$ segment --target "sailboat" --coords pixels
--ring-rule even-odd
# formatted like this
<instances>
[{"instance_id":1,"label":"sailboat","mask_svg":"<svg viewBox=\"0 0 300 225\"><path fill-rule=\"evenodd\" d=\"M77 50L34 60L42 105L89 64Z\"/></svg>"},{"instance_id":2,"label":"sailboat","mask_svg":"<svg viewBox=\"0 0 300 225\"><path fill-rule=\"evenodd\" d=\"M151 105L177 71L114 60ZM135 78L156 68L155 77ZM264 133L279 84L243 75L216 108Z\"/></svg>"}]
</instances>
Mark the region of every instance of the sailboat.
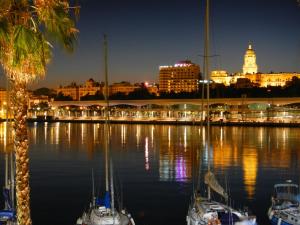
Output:
<instances>
[{"instance_id":1,"label":"sailboat","mask_svg":"<svg viewBox=\"0 0 300 225\"><path fill-rule=\"evenodd\" d=\"M110 129L109 116L109 111L108 88L108 74L107 51L107 39L105 34L104 37L105 73L105 93L104 95L106 103L106 107L105 113L106 115L104 127L105 141L105 193L103 198L96 197L94 190L94 183L93 186L93 193L92 200L90 203L89 209L79 218L77 220L76 225L135 225L134 219L131 216L124 208L118 211L115 207L114 194L113 171L113 166L111 157L110 159L110 164L108 164L109 154L110 137L109 133ZM109 182L109 170L110 172L110 185Z\"/></svg>"},{"instance_id":2,"label":"sailboat","mask_svg":"<svg viewBox=\"0 0 300 225\"><path fill-rule=\"evenodd\" d=\"M4 202L5 205L3 210L0 210L0 225L17 225L16 210L15 211L14 196L15 192L13 180L14 179L13 168L12 160L9 160L13 157L12 153L4 153L6 154L5 159L5 184L3 188L3 192ZM12 164L11 171L11 175L9 178L9 166L10 162Z\"/></svg>"},{"instance_id":3,"label":"sailboat","mask_svg":"<svg viewBox=\"0 0 300 225\"><path fill-rule=\"evenodd\" d=\"M15 206L15 187L14 182L15 178L14 159L12 151L9 151L10 142L9 139L9 109L9 98L7 94L7 103L6 118L6 122L5 130L6 136L4 146L5 146L4 151L5 149L5 183L3 189L4 205L4 209L0 211L0 225L17 225L17 222ZM8 93L9 86L7 82L7 93Z\"/></svg>"},{"instance_id":4,"label":"sailboat","mask_svg":"<svg viewBox=\"0 0 300 225\"><path fill-rule=\"evenodd\" d=\"M209 88L210 84L209 63L209 8L210 0L206 0L205 31L204 65L204 70L206 77L207 104L206 117L206 129L207 133L206 138L206 146L208 153L208 170L204 178L204 182L207 187L207 196L201 196L198 186L192 197L192 200L189 207L186 219L187 221L187 225L236 225L240 224L255 225L256 223L256 218L249 216L247 211L236 210L228 205L228 201L229 197L227 192L224 189L218 182L214 174L211 170L210 165L210 117L209 119L210 111L209 96L210 92ZM225 204L218 201L213 201L211 195L212 190L213 191L220 195L225 201Z\"/></svg>"},{"instance_id":5,"label":"sailboat","mask_svg":"<svg viewBox=\"0 0 300 225\"><path fill-rule=\"evenodd\" d=\"M299 185L295 184L289 179L286 183L276 184L274 186L274 194L271 200L272 204L268 211L269 218L272 225L300 225L300 216L299 193Z\"/></svg>"}]
</instances>

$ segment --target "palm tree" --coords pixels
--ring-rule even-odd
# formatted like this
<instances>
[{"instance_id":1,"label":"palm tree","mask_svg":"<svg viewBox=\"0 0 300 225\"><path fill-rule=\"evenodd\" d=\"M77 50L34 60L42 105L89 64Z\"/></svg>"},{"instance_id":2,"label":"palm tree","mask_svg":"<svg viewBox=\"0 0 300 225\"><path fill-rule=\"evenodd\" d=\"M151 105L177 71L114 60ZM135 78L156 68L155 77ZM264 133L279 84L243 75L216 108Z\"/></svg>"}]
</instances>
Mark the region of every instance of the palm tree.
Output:
<instances>
[{"instance_id":1,"label":"palm tree","mask_svg":"<svg viewBox=\"0 0 300 225\"><path fill-rule=\"evenodd\" d=\"M18 225L32 225L30 213L30 198L29 175L28 141L26 121L28 92L27 91L27 86L34 81L44 76L46 72L46 66L49 62L51 58L52 45L50 44L50 40L58 42L62 47L71 52L73 49L78 31L75 27L74 16L78 14L79 7L70 7L69 0L0 0L0 61L2 66L11 85L11 107L13 108L14 124L14 144L16 164L16 185L17 217Z\"/></svg>"}]
</instances>

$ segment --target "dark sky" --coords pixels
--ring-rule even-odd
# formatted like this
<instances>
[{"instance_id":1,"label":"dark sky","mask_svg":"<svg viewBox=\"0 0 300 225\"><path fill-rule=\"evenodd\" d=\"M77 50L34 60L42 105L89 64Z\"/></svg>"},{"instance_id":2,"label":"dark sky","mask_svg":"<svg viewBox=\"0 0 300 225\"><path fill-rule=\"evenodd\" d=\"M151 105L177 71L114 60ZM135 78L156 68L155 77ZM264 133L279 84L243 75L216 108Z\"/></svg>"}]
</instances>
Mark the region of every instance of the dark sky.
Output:
<instances>
[{"instance_id":1,"label":"dark sky","mask_svg":"<svg viewBox=\"0 0 300 225\"><path fill-rule=\"evenodd\" d=\"M80 31L78 45L74 54L70 55L56 48L54 54L54 58L50 66L46 78L36 86L44 86L55 87L60 84L64 85L74 81L81 83L91 77L97 80L103 80L103 33L108 34L109 44L109 69L110 83L124 80L133 82L150 81L158 81L158 66L172 64L183 59L189 59L202 65L202 58L198 55L203 54L203 32L204 0L106 0L81 0L82 11L78 25ZM247 46L250 40L257 54L257 63L261 72L300 71L300 9L295 0L211 0L211 53L221 55L213 59L211 64L213 68L223 69L229 72L238 72L242 70L243 58Z\"/></svg>"}]
</instances>

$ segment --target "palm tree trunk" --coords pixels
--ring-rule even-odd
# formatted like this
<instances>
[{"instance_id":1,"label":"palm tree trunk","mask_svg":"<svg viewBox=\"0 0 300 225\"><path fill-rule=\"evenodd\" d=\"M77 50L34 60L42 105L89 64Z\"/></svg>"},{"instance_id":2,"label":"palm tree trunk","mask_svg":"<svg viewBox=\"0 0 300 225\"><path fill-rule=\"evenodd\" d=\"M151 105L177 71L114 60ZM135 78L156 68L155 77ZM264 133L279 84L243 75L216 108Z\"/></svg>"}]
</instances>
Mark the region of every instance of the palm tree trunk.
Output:
<instances>
[{"instance_id":1,"label":"palm tree trunk","mask_svg":"<svg viewBox=\"0 0 300 225\"><path fill-rule=\"evenodd\" d=\"M30 212L30 198L29 175L29 168L28 145L28 138L26 121L27 111L27 99L28 101L27 85L24 83L15 81L11 81L12 85L11 97L12 101L13 112L14 120L14 144L16 163L16 190L17 212L17 217L18 225L30 225L32 224Z\"/></svg>"}]
</instances>

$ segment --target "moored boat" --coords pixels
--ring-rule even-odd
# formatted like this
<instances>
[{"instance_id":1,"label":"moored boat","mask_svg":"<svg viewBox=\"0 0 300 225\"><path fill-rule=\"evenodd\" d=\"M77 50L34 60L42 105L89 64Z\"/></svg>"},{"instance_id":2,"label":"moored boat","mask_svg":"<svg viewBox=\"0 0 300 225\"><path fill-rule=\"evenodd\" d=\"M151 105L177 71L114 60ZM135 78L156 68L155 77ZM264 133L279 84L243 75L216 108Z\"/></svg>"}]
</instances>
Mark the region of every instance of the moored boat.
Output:
<instances>
[{"instance_id":1,"label":"moored boat","mask_svg":"<svg viewBox=\"0 0 300 225\"><path fill-rule=\"evenodd\" d=\"M11 203L11 193L9 189L5 188L3 189L3 193L5 201L5 208L2 210L0 210L0 225L17 225L16 212Z\"/></svg>"},{"instance_id":2,"label":"moored boat","mask_svg":"<svg viewBox=\"0 0 300 225\"><path fill-rule=\"evenodd\" d=\"M210 196L210 194L206 197L202 197L200 193L196 192L193 197L188 211L187 218L187 225L256 225L256 217L249 215L247 210L239 210L235 209L229 205L218 201L213 201ZM210 193L210 188L222 196L228 203L228 194L224 190L218 183L213 174L214 173L208 172L205 177L205 183L208 187L208 193Z\"/></svg>"},{"instance_id":3,"label":"moored boat","mask_svg":"<svg viewBox=\"0 0 300 225\"><path fill-rule=\"evenodd\" d=\"M274 194L272 197L271 202L271 206L268 211L268 214L271 224L276 225L296 225L300 224L300 217L299 194L299 188L297 184L292 184L290 180L286 183L278 184L274 185Z\"/></svg>"},{"instance_id":4,"label":"moored boat","mask_svg":"<svg viewBox=\"0 0 300 225\"><path fill-rule=\"evenodd\" d=\"M204 182L207 189L207 196L205 197L201 196L199 189L200 189L199 184L195 189L188 211L186 219L188 225L236 225L240 224L249 225L256 225L256 216L249 216L247 211L237 210L232 207L228 204L229 197L227 193L223 188L218 182L214 174L211 170L210 161L210 148L211 150L210 141L210 83L209 56L209 16L210 0L206 0L205 27L205 34L204 57L204 72L205 78L207 82L203 82L202 101L202 109L204 114L203 106L204 94L204 83L206 83L206 94L207 98L206 117L206 138L205 143L208 154L208 170L204 178ZM211 195L211 191L213 191L220 195L223 198L225 203L223 203L220 201L213 201Z\"/></svg>"},{"instance_id":5,"label":"moored boat","mask_svg":"<svg viewBox=\"0 0 300 225\"><path fill-rule=\"evenodd\" d=\"M95 197L94 184L94 178L93 181L93 193L91 202L88 210L84 212L82 216L77 219L76 225L135 225L134 221L130 214L124 209L120 208L118 211L115 206L114 193L113 170L112 157L111 159L109 154L110 138L110 131L109 114L110 116L109 107L108 92L108 88L106 88L104 97L106 101L105 114L104 135L105 149L105 192L103 198ZM104 35L105 74L105 86L108 87L107 60L107 44L106 35ZM110 166L108 160L110 157Z\"/></svg>"},{"instance_id":6,"label":"moored boat","mask_svg":"<svg viewBox=\"0 0 300 225\"><path fill-rule=\"evenodd\" d=\"M104 199L103 201L99 200L96 201L91 204L89 209L85 212L83 213L82 217L81 217L77 219L76 225L135 225L134 221L130 214L123 210L119 212L111 207L110 193L105 193Z\"/></svg>"}]
</instances>

